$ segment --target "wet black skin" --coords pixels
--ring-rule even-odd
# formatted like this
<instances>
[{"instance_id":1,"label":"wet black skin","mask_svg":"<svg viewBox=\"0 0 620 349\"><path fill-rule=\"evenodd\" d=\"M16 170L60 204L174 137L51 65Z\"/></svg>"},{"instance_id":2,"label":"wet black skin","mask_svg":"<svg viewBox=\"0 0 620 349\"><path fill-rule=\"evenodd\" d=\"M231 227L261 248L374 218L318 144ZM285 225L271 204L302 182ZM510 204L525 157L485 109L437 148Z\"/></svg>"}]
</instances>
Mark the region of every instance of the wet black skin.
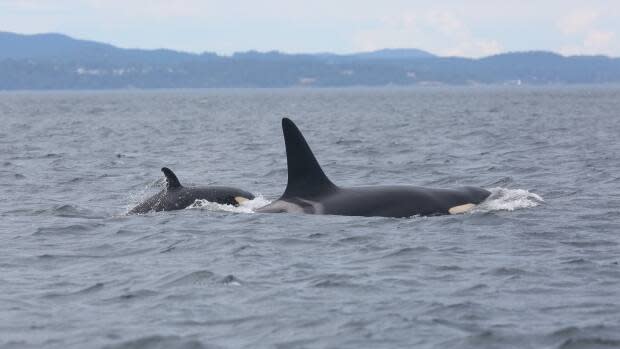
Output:
<instances>
[{"instance_id":1,"label":"wet black skin","mask_svg":"<svg viewBox=\"0 0 620 349\"><path fill-rule=\"evenodd\" d=\"M402 185L400 186L380 186L340 188L323 195L319 195L311 198L288 197L279 199L293 203L303 208L303 213L354 216L409 217L415 215L428 216L449 214L449 208L470 203L478 204L488 197L490 193L484 189L473 187L464 187L456 189L437 189ZM312 202L320 203L323 209L318 209ZM267 206L260 212L269 212ZM282 210L276 210L270 212L282 212Z\"/></svg>"},{"instance_id":2,"label":"wet black skin","mask_svg":"<svg viewBox=\"0 0 620 349\"><path fill-rule=\"evenodd\" d=\"M282 124L286 147L288 170L288 182L284 194L277 200L256 211L269 213L290 212L355 216L408 217L418 215L427 216L449 214L450 208L467 204L478 204L485 200L491 193L487 190L476 187L465 187L453 189L436 189L403 185L342 188L335 185L325 175L300 131L291 120L284 118Z\"/></svg>"},{"instance_id":3,"label":"wet black skin","mask_svg":"<svg viewBox=\"0 0 620 349\"><path fill-rule=\"evenodd\" d=\"M235 198L244 198L250 200L254 199L254 195L246 191L232 187L218 186L194 187L185 187L181 185L176 176L170 169L164 167L162 170L166 177L168 187L138 205L128 212L130 214L141 214L153 211L166 211L183 209L188 207L193 204L196 200L205 200L216 203L238 206L239 202Z\"/></svg>"}]
</instances>

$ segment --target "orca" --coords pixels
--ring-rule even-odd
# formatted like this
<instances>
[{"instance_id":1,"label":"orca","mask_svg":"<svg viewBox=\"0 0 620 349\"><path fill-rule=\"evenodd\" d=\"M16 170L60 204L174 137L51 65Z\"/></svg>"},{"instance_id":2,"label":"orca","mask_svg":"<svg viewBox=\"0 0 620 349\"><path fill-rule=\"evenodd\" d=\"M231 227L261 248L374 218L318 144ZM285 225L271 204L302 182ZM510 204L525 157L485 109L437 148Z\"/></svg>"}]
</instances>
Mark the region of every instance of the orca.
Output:
<instances>
[{"instance_id":1,"label":"orca","mask_svg":"<svg viewBox=\"0 0 620 349\"><path fill-rule=\"evenodd\" d=\"M476 187L466 187L455 189L435 189L422 187L399 185L341 188L330 181L323 171L299 129L289 118L283 118L282 123L287 158L288 174L288 181L285 191L279 199L255 211L266 213L277 213L284 212L352 216L372 216L401 218L415 216L426 216L454 214L467 212L486 199L491 193L484 189Z\"/></svg>"},{"instance_id":2,"label":"orca","mask_svg":"<svg viewBox=\"0 0 620 349\"><path fill-rule=\"evenodd\" d=\"M130 210L127 214L141 214L153 211L166 211L184 209L191 205L197 200L206 200L210 202L237 206L241 203L256 198L253 194L243 190L231 187L217 186L195 187L183 187L174 172L167 167L163 167L161 170L165 175L167 183L167 187Z\"/></svg>"}]
</instances>

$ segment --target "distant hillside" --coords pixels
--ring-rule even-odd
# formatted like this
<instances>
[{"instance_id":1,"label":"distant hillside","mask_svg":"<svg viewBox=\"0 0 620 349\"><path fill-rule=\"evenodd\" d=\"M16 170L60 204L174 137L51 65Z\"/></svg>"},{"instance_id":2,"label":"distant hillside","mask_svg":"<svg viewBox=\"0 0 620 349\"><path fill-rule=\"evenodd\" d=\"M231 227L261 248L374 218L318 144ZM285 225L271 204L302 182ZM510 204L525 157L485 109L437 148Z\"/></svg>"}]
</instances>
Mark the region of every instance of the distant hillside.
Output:
<instances>
[{"instance_id":1,"label":"distant hillside","mask_svg":"<svg viewBox=\"0 0 620 349\"><path fill-rule=\"evenodd\" d=\"M433 58L437 56L423 50L415 49L384 49L376 51L372 52L358 53L351 55L356 58L361 59L389 59L402 60L424 58Z\"/></svg>"},{"instance_id":2,"label":"distant hillside","mask_svg":"<svg viewBox=\"0 0 620 349\"><path fill-rule=\"evenodd\" d=\"M195 54L162 49L158 50L125 49L91 41L77 40L61 34L24 35L0 32L0 89L104 89L127 88L195 88L218 87L365 86L443 84L539 84L620 83L620 59L601 56L576 56L566 57L548 52L526 52L508 53L477 59L450 57L439 57L418 49L387 49L371 52L342 55L328 53L314 54L288 54L276 51L266 52L251 51L236 53L231 56L219 56L213 53Z\"/></svg>"},{"instance_id":3,"label":"distant hillside","mask_svg":"<svg viewBox=\"0 0 620 349\"><path fill-rule=\"evenodd\" d=\"M130 49L123 49L110 45L92 41L78 40L62 34L47 34L25 35L4 32L0 32L0 59L28 59L42 61L63 61L109 63L119 64L128 63L173 64L197 60L201 60L218 57L211 53L199 55L164 49L152 50Z\"/></svg>"}]
</instances>

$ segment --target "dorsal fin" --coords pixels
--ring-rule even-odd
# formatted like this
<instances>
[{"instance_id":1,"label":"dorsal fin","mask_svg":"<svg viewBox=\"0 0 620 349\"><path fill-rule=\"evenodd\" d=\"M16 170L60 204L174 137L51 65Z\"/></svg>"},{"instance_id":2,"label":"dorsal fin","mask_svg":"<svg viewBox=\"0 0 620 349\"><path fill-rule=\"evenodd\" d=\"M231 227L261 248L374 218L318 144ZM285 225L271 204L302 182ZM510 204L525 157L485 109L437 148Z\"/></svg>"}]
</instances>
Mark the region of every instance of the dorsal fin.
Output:
<instances>
[{"instance_id":1,"label":"dorsal fin","mask_svg":"<svg viewBox=\"0 0 620 349\"><path fill-rule=\"evenodd\" d=\"M282 125L286 149L288 169L288 181L286 189L282 197L312 197L336 190L337 186L332 183L324 173L316 159L302 134L293 122L287 118L282 118Z\"/></svg>"},{"instance_id":2,"label":"dorsal fin","mask_svg":"<svg viewBox=\"0 0 620 349\"><path fill-rule=\"evenodd\" d=\"M164 174L166 178L167 182L167 189L171 189L178 188L182 187L177 177L174 173L173 171L166 167L163 167L161 170Z\"/></svg>"}]
</instances>

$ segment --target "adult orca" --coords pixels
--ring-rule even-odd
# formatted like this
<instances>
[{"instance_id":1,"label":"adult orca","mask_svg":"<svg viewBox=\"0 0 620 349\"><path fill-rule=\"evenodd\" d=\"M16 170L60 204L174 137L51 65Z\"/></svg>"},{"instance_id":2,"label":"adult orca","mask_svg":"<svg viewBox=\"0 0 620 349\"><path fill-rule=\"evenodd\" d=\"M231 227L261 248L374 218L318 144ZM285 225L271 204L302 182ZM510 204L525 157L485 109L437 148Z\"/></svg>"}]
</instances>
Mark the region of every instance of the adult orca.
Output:
<instances>
[{"instance_id":1,"label":"adult orca","mask_svg":"<svg viewBox=\"0 0 620 349\"><path fill-rule=\"evenodd\" d=\"M141 203L129 211L128 214L140 214L155 211L166 211L183 209L191 205L197 200L204 200L221 204L227 204L237 206L244 201L251 200L255 198L253 194L243 190L231 187L217 186L195 187L186 187L182 186L177 177L169 168L165 167L161 169L165 176L167 181L167 187L163 190Z\"/></svg>"},{"instance_id":2,"label":"adult orca","mask_svg":"<svg viewBox=\"0 0 620 349\"><path fill-rule=\"evenodd\" d=\"M324 173L302 134L291 120L284 118L282 124L286 150L288 170L288 183L282 196L270 204L257 210L257 212L275 213L284 212L354 216L408 217L418 215L424 216L463 213L468 211L491 195L487 190L475 187L466 187L455 189L435 189L403 185L342 188L332 183Z\"/></svg>"}]
</instances>

